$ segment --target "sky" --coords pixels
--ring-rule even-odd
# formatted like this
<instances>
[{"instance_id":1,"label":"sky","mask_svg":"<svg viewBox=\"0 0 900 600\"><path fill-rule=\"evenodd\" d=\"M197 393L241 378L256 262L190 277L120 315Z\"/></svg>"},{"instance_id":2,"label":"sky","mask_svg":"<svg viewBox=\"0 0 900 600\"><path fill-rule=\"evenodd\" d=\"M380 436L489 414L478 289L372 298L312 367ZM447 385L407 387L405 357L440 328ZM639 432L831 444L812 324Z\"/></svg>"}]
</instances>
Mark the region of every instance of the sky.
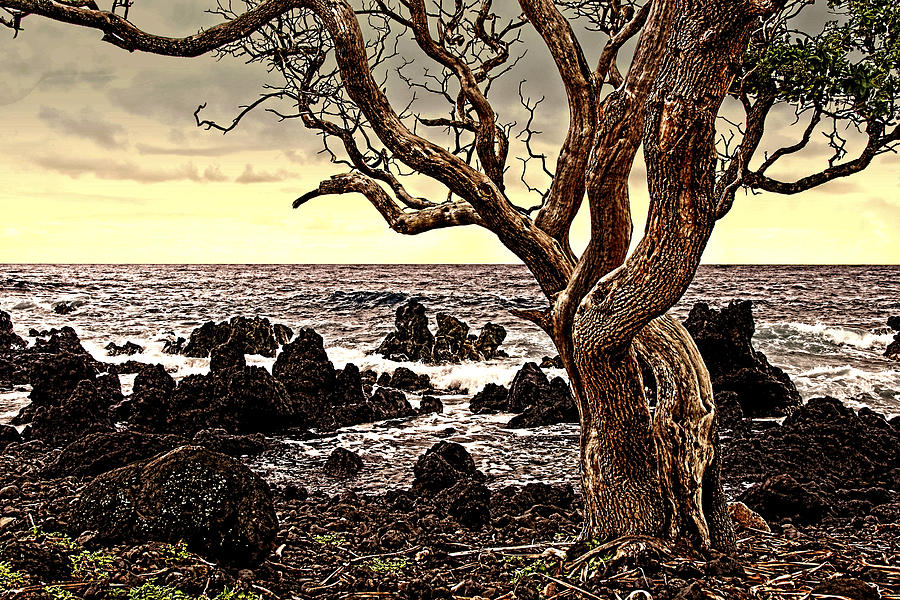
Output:
<instances>
[{"instance_id":1,"label":"sky","mask_svg":"<svg viewBox=\"0 0 900 600\"><path fill-rule=\"evenodd\" d=\"M489 232L473 226L406 236L394 233L362 196L323 196L294 211L290 202L341 169L319 153L319 140L294 121L280 123L271 113L252 113L229 135L196 128L193 113L199 104L208 103L204 115L228 123L241 105L254 100L271 77L262 66L206 56L193 59L167 58L126 52L100 41L99 32L28 17L17 39L0 29L0 105L4 119L0 145L0 263L467 263L518 262ZM862 174L795 196L740 194L732 212L718 224L703 259L706 263L900 264L900 156L884 155ZM547 133L540 147L552 155L568 122L562 92L545 49L526 36L527 56L505 90L499 90L498 112L513 107L518 79L525 79L527 94L544 98L535 125ZM211 5L204 0L139 0L132 10L132 21L151 32L171 36L187 35L216 21L202 12ZM824 147L821 143L772 172L789 179L822 168ZM638 163L632 177L636 237L642 231L647 201L643 167ZM765 144L791 143L797 138L788 113L775 114ZM573 246L582 249L588 238L587 214L580 214L573 230ZM526 206L535 203L519 185L511 185L511 199ZM440 192L427 184L416 191L428 195Z\"/></svg>"}]
</instances>

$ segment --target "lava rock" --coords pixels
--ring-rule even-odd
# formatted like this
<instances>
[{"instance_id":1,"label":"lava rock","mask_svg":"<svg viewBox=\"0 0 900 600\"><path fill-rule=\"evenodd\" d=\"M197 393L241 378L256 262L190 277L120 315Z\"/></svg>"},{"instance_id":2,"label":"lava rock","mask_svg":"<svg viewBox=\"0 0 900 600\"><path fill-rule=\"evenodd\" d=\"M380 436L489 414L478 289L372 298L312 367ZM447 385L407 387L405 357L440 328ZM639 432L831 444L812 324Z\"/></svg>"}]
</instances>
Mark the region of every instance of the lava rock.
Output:
<instances>
[{"instance_id":1,"label":"lava rock","mask_svg":"<svg viewBox=\"0 0 900 600\"><path fill-rule=\"evenodd\" d=\"M189 339L183 350L184 356L203 358L207 357L211 354L212 349L227 342L231 334L231 328L228 322L217 323L210 321L205 323L200 327L193 330L189 337Z\"/></svg>"},{"instance_id":2,"label":"lava rock","mask_svg":"<svg viewBox=\"0 0 900 600\"><path fill-rule=\"evenodd\" d=\"M65 444L75 439L96 431L109 431L113 429L112 417L108 400L104 399L93 382L85 380L79 383L69 398L58 405L51 405L38 408L34 414L29 431L29 439L39 439L53 445Z\"/></svg>"},{"instance_id":3,"label":"lava rock","mask_svg":"<svg viewBox=\"0 0 900 600\"><path fill-rule=\"evenodd\" d=\"M884 353L885 357L895 360L900 360L900 316L893 316L888 318L887 324L892 330L899 332L894 335L893 340L889 343Z\"/></svg>"},{"instance_id":4,"label":"lava rock","mask_svg":"<svg viewBox=\"0 0 900 600\"><path fill-rule=\"evenodd\" d=\"M187 341L184 337L174 337L174 336L165 340L162 351L163 353L172 355L184 353L184 347Z\"/></svg>"},{"instance_id":5,"label":"lava rock","mask_svg":"<svg viewBox=\"0 0 900 600\"><path fill-rule=\"evenodd\" d=\"M0 450L5 449L5 447L11 444L22 442L21 436L16 428L9 425L0 424Z\"/></svg>"},{"instance_id":6,"label":"lava rock","mask_svg":"<svg viewBox=\"0 0 900 600\"><path fill-rule=\"evenodd\" d=\"M72 571L72 563L62 547L55 545L23 540L13 540L5 545L0 553L0 562L8 563L11 570L23 572L48 583L70 579Z\"/></svg>"},{"instance_id":7,"label":"lava rock","mask_svg":"<svg viewBox=\"0 0 900 600\"><path fill-rule=\"evenodd\" d=\"M745 424L744 414L739 400L739 396L736 392L724 391L715 395L715 399L718 416L718 423L720 428L728 429L732 430Z\"/></svg>"},{"instance_id":8,"label":"lava rock","mask_svg":"<svg viewBox=\"0 0 900 600\"><path fill-rule=\"evenodd\" d=\"M505 339L507 335L506 329L499 325L488 322L482 329L474 345L477 352L485 359L489 359L508 356L498 348Z\"/></svg>"},{"instance_id":9,"label":"lava rock","mask_svg":"<svg viewBox=\"0 0 900 600\"><path fill-rule=\"evenodd\" d=\"M366 403L372 407L374 415L373 420L377 421L389 419L410 417L416 414L414 410L403 392L396 390L385 388L379 388Z\"/></svg>"},{"instance_id":10,"label":"lava rock","mask_svg":"<svg viewBox=\"0 0 900 600\"><path fill-rule=\"evenodd\" d=\"M470 401L469 407L471 412L475 414L502 412L508 411L508 390L504 386L493 383L487 383L484 388L473 397Z\"/></svg>"},{"instance_id":11,"label":"lava rock","mask_svg":"<svg viewBox=\"0 0 900 600\"><path fill-rule=\"evenodd\" d=\"M468 339L469 326L465 322L444 313L437 313L437 320L438 328L435 335L432 359L435 362L457 362L466 352L465 346Z\"/></svg>"},{"instance_id":12,"label":"lava rock","mask_svg":"<svg viewBox=\"0 0 900 600\"><path fill-rule=\"evenodd\" d=\"M331 413L331 401L336 385L336 372L325 351L322 337L311 328L302 328L297 333L293 341L283 347L274 364L272 371L275 378L283 384L293 402L298 403L303 413L310 423L320 426L328 426L332 424Z\"/></svg>"},{"instance_id":13,"label":"lava rock","mask_svg":"<svg viewBox=\"0 0 900 600\"><path fill-rule=\"evenodd\" d=\"M748 490L741 497L742 502L768 520L777 522L788 519L795 523L818 523L831 510L820 489L813 482L802 485L789 475L777 475Z\"/></svg>"},{"instance_id":14,"label":"lava rock","mask_svg":"<svg viewBox=\"0 0 900 600\"><path fill-rule=\"evenodd\" d=\"M111 342L105 347L108 356L118 356L122 355L131 356L137 354L143 353L145 348L128 340L125 344L121 345Z\"/></svg>"},{"instance_id":15,"label":"lava rock","mask_svg":"<svg viewBox=\"0 0 900 600\"><path fill-rule=\"evenodd\" d=\"M148 461L143 461L102 474L85 487L71 516L71 531L97 531L99 541L141 543L149 539L173 543L184 541L193 552L237 566L256 564L264 560L273 549L278 526L271 491L264 481L236 459L198 447L185 446Z\"/></svg>"},{"instance_id":16,"label":"lava rock","mask_svg":"<svg viewBox=\"0 0 900 600\"><path fill-rule=\"evenodd\" d=\"M285 325L277 323L273 325L273 334L278 345L283 345L289 343L292 338L293 338L294 334L293 330L289 327Z\"/></svg>"},{"instance_id":17,"label":"lava rock","mask_svg":"<svg viewBox=\"0 0 900 600\"><path fill-rule=\"evenodd\" d=\"M541 401L541 397L548 393L550 385L547 377L534 362L527 362L515 375L509 389L506 406L503 412L513 412L518 413L523 411L528 407L537 405Z\"/></svg>"},{"instance_id":18,"label":"lava rock","mask_svg":"<svg viewBox=\"0 0 900 600\"><path fill-rule=\"evenodd\" d=\"M251 456L259 454L269 449L270 445L265 436L260 433L241 435L230 434L222 429L212 428L199 431L192 438L192 445L202 446L210 450L233 456Z\"/></svg>"},{"instance_id":19,"label":"lava rock","mask_svg":"<svg viewBox=\"0 0 900 600\"><path fill-rule=\"evenodd\" d=\"M66 315L70 314L76 310L80 306L84 303L77 301L59 301L52 304L52 309L54 313L61 315Z\"/></svg>"},{"instance_id":20,"label":"lava rock","mask_svg":"<svg viewBox=\"0 0 900 600\"><path fill-rule=\"evenodd\" d=\"M473 459L466 449L461 445L454 442L440 441L434 445L423 455L418 458L413 469L414 476L413 491L418 494L429 493L435 493L453 486L462 481L469 479L483 482L486 478L477 468Z\"/></svg>"},{"instance_id":21,"label":"lava rock","mask_svg":"<svg viewBox=\"0 0 900 600\"><path fill-rule=\"evenodd\" d=\"M145 460L187 444L184 438L173 435L158 435L133 431L108 431L90 434L67 445L58 456L43 469L42 475L46 477L79 476L95 476L138 461Z\"/></svg>"},{"instance_id":22,"label":"lava rock","mask_svg":"<svg viewBox=\"0 0 900 600\"><path fill-rule=\"evenodd\" d=\"M238 339L233 333L226 343L215 347L210 354L210 371L214 373L236 368L241 369L247 365L244 350L244 344L238 340Z\"/></svg>"},{"instance_id":23,"label":"lava rock","mask_svg":"<svg viewBox=\"0 0 900 600\"><path fill-rule=\"evenodd\" d=\"M356 453L340 447L334 449L326 461L323 467L323 471L327 476L343 479L351 478L357 475L363 466L362 458Z\"/></svg>"},{"instance_id":24,"label":"lava rock","mask_svg":"<svg viewBox=\"0 0 900 600\"><path fill-rule=\"evenodd\" d=\"M718 311L701 302L694 305L684 324L694 339L709 371L715 393L730 391L736 393L744 414L750 417L781 416L788 414L800 404L800 395L788 375L778 368L769 364L765 356L753 349L752 338L755 329L751 301L733 301L726 307Z\"/></svg>"},{"instance_id":25,"label":"lava rock","mask_svg":"<svg viewBox=\"0 0 900 600\"><path fill-rule=\"evenodd\" d=\"M539 365L541 369L545 369L552 368L560 369L564 368L561 357L559 355L553 356L555 357L544 356L541 361L540 365Z\"/></svg>"},{"instance_id":26,"label":"lava rock","mask_svg":"<svg viewBox=\"0 0 900 600\"><path fill-rule=\"evenodd\" d=\"M504 427L508 428L530 428L560 423L573 423L579 421L579 414L573 398L570 392L568 384L560 377L555 377L549 384L547 389L536 397L536 403L526 407L522 413L512 418Z\"/></svg>"},{"instance_id":27,"label":"lava rock","mask_svg":"<svg viewBox=\"0 0 900 600\"><path fill-rule=\"evenodd\" d=\"M160 363L143 367L135 379L129 407L129 421L133 425L150 430L165 430L168 419L174 409L173 394L176 387L176 382Z\"/></svg>"},{"instance_id":28,"label":"lava rock","mask_svg":"<svg viewBox=\"0 0 900 600\"><path fill-rule=\"evenodd\" d=\"M379 385L383 385L402 390L411 391L428 390L433 389L429 376L426 374L417 374L411 370L405 367L398 367L390 377L384 384L379 383Z\"/></svg>"},{"instance_id":29,"label":"lava rock","mask_svg":"<svg viewBox=\"0 0 900 600\"><path fill-rule=\"evenodd\" d=\"M343 369L337 372L335 380L334 389L331 397L333 406L344 406L365 403L366 397L360 372L357 366L352 363L347 363Z\"/></svg>"},{"instance_id":30,"label":"lava rock","mask_svg":"<svg viewBox=\"0 0 900 600\"><path fill-rule=\"evenodd\" d=\"M42 338L36 339L35 344L31 351L36 353L56 355L62 353L69 353L89 357L92 355L82 346L80 339L75 331L72 327L66 326L59 329L51 329L42 333ZM49 339L42 339L46 337Z\"/></svg>"},{"instance_id":31,"label":"lava rock","mask_svg":"<svg viewBox=\"0 0 900 600\"><path fill-rule=\"evenodd\" d=\"M430 395L426 395L422 397L417 413L420 415L435 414L435 413L439 414L443 412L443 404L440 399Z\"/></svg>"},{"instance_id":32,"label":"lava rock","mask_svg":"<svg viewBox=\"0 0 900 600\"><path fill-rule=\"evenodd\" d=\"M389 334L380 345L376 352L390 360L403 361L427 361L431 359L435 340L429 329L425 306L412 298L405 304L398 307L396 311L395 322L395 331Z\"/></svg>"},{"instance_id":33,"label":"lava rock","mask_svg":"<svg viewBox=\"0 0 900 600\"><path fill-rule=\"evenodd\" d=\"M7 351L25 348L28 343L14 332L12 321L9 313L0 310L0 351Z\"/></svg>"}]
</instances>

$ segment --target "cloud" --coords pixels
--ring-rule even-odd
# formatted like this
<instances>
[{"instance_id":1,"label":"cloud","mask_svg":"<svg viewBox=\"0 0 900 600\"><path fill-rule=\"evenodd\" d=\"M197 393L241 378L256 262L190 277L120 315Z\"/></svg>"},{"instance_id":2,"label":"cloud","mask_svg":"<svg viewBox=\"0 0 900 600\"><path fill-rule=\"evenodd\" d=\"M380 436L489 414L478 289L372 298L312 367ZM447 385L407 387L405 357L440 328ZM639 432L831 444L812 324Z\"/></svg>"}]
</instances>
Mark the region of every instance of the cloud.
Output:
<instances>
[{"instance_id":1,"label":"cloud","mask_svg":"<svg viewBox=\"0 0 900 600\"><path fill-rule=\"evenodd\" d=\"M264 183L282 181L292 176L291 174L283 170L279 170L276 172L256 171L252 165L247 164L243 173L235 179L235 182L244 184L257 183Z\"/></svg>"},{"instance_id":2,"label":"cloud","mask_svg":"<svg viewBox=\"0 0 900 600\"><path fill-rule=\"evenodd\" d=\"M229 148L225 147L209 147L193 148L177 146L160 146L140 143L135 146L139 153L145 155L171 155L184 156L217 157L242 151L242 149Z\"/></svg>"},{"instance_id":3,"label":"cloud","mask_svg":"<svg viewBox=\"0 0 900 600\"><path fill-rule=\"evenodd\" d=\"M122 126L104 120L100 117L91 114L87 108L83 109L80 117L73 117L50 107L43 106L37 116L55 130L64 134L87 139L92 141L102 147L110 149L120 148L125 145L127 136L125 130Z\"/></svg>"},{"instance_id":4,"label":"cloud","mask_svg":"<svg viewBox=\"0 0 900 600\"><path fill-rule=\"evenodd\" d=\"M209 167L201 173L195 165L189 164L170 169L152 169L130 161L97 161L85 158L56 156L42 156L34 158L34 163L41 167L75 178L87 175L92 175L100 179L133 181L141 183L156 183L172 181L221 182L227 179L217 167Z\"/></svg>"}]
</instances>

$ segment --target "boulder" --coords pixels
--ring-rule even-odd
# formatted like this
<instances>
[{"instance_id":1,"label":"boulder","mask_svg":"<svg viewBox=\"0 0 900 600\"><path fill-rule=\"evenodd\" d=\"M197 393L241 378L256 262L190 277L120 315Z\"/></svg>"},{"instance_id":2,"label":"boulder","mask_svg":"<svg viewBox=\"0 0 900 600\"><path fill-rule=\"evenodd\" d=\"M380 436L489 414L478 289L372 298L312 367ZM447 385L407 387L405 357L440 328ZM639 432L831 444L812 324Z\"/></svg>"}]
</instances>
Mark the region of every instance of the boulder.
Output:
<instances>
[{"instance_id":1,"label":"boulder","mask_svg":"<svg viewBox=\"0 0 900 600\"><path fill-rule=\"evenodd\" d=\"M39 355L30 360L28 378L32 386L32 390L29 396L31 403L23 408L11 422L15 425L23 425L31 421L39 409L59 405L71 396L81 381L95 382L96 374L92 361L88 356L64 353L53 355Z\"/></svg>"},{"instance_id":2,"label":"boulder","mask_svg":"<svg viewBox=\"0 0 900 600\"><path fill-rule=\"evenodd\" d=\"M373 413L373 421L409 417L416 414L403 392L396 390L385 388L379 388L366 403L372 407Z\"/></svg>"},{"instance_id":3,"label":"boulder","mask_svg":"<svg viewBox=\"0 0 900 600\"><path fill-rule=\"evenodd\" d=\"M57 457L44 468L42 475L46 477L79 476L95 476L135 462L148 459L186 444L186 439L173 435L158 435L133 431L107 431L89 434L68 444Z\"/></svg>"},{"instance_id":4,"label":"boulder","mask_svg":"<svg viewBox=\"0 0 900 600\"><path fill-rule=\"evenodd\" d=\"M114 342L110 342L105 348L108 356L118 356L123 355L130 356L144 352L144 347L141 346L130 341L126 341L123 345L119 345Z\"/></svg>"},{"instance_id":5,"label":"boulder","mask_svg":"<svg viewBox=\"0 0 900 600\"><path fill-rule=\"evenodd\" d=\"M395 331L389 334L380 345L376 352L390 360L403 361L427 361L431 359L435 340L428 327L428 322L425 306L413 299L397 308L395 318Z\"/></svg>"},{"instance_id":6,"label":"boulder","mask_svg":"<svg viewBox=\"0 0 900 600\"><path fill-rule=\"evenodd\" d=\"M512 412L519 413L531 406L535 406L541 401L541 397L548 393L550 385L547 377L534 362L527 362L515 375L509 389L506 405L504 412Z\"/></svg>"},{"instance_id":7,"label":"boulder","mask_svg":"<svg viewBox=\"0 0 900 600\"><path fill-rule=\"evenodd\" d=\"M895 360L900 360L900 316L893 316L888 318L888 326L893 330L897 332L894 336L893 340L888 344L884 354L887 358Z\"/></svg>"},{"instance_id":8,"label":"boulder","mask_svg":"<svg viewBox=\"0 0 900 600\"><path fill-rule=\"evenodd\" d=\"M37 339L32 350L36 353L56 355L62 353L69 353L89 357L92 355L82 346L80 339L75 331L72 327L66 326L59 329L52 328L48 331L42 332L42 337ZM42 339L46 337L49 339Z\"/></svg>"},{"instance_id":9,"label":"boulder","mask_svg":"<svg viewBox=\"0 0 900 600\"><path fill-rule=\"evenodd\" d=\"M205 323L200 327L192 331L182 353L186 356L204 358L209 356L213 348L221 345L227 342L231 334L231 328L228 322L217 323L210 321Z\"/></svg>"},{"instance_id":10,"label":"boulder","mask_svg":"<svg viewBox=\"0 0 900 600\"><path fill-rule=\"evenodd\" d=\"M727 511L733 522L737 525L745 529L751 529L770 532L771 530L767 522L759 514L752 510L742 502L731 502L727 504Z\"/></svg>"},{"instance_id":11,"label":"boulder","mask_svg":"<svg viewBox=\"0 0 900 600\"><path fill-rule=\"evenodd\" d=\"M539 365L541 369L553 368L560 369L565 368L562 361L561 356L557 355L553 357L544 356L541 361L540 365Z\"/></svg>"},{"instance_id":12,"label":"boulder","mask_svg":"<svg viewBox=\"0 0 900 600\"><path fill-rule=\"evenodd\" d=\"M336 375L334 389L331 397L333 406L344 406L363 403L366 399L360 372L357 366L352 363L348 363L342 370L338 371Z\"/></svg>"},{"instance_id":13,"label":"boulder","mask_svg":"<svg viewBox=\"0 0 900 600\"><path fill-rule=\"evenodd\" d=\"M63 547L56 545L21 539L8 542L0 551L0 562L7 564L11 570L26 573L33 577L45 582L54 582L69 579L72 573L72 563Z\"/></svg>"},{"instance_id":14,"label":"boulder","mask_svg":"<svg viewBox=\"0 0 900 600\"><path fill-rule=\"evenodd\" d=\"M83 531L97 531L99 540L110 542L141 543L150 539L173 543L184 541L192 552L236 566L257 564L266 558L273 549L278 526L271 491L264 481L236 459L198 447L185 446L149 460L136 463L99 475L83 489L71 516L71 531L76 535Z\"/></svg>"},{"instance_id":15,"label":"boulder","mask_svg":"<svg viewBox=\"0 0 900 600\"><path fill-rule=\"evenodd\" d=\"M297 333L293 341L283 347L274 364L272 371L275 378L283 384L293 402L297 403L302 412L312 424L322 427L332 425L332 408L331 403L336 387L336 372L325 351L322 337L311 328L302 328Z\"/></svg>"},{"instance_id":16,"label":"boulder","mask_svg":"<svg viewBox=\"0 0 900 600\"><path fill-rule=\"evenodd\" d=\"M437 313L437 320L438 328L435 335L432 359L435 362L458 362L465 353L465 347L468 340L469 327L465 322L444 313Z\"/></svg>"},{"instance_id":17,"label":"boulder","mask_svg":"<svg viewBox=\"0 0 900 600\"><path fill-rule=\"evenodd\" d=\"M433 505L439 512L453 517L461 524L468 527L478 527L491 522L491 493L484 483L487 478L476 467L474 461L462 445L450 442L442 441L436 444L417 460L414 469L413 494L419 497L420 501Z\"/></svg>"},{"instance_id":18,"label":"boulder","mask_svg":"<svg viewBox=\"0 0 900 600\"><path fill-rule=\"evenodd\" d=\"M482 358L487 359L492 359L498 357L506 357L505 353L498 348L506 338L507 333L504 327L488 322L482 329L474 345L475 349Z\"/></svg>"},{"instance_id":19,"label":"boulder","mask_svg":"<svg viewBox=\"0 0 900 600\"><path fill-rule=\"evenodd\" d=\"M238 316L232 318L230 322L231 330L231 337L238 343L243 343L245 354L261 355L267 357L275 357L279 344L276 339L273 327L268 319L259 317L249 318Z\"/></svg>"},{"instance_id":20,"label":"boulder","mask_svg":"<svg viewBox=\"0 0 900 600\"><path fill-rule=\"evenodd\" d=\"M114 428L108 401L98 391L93 381L85 380L79 383L68 399L57 405L55 404L37 408L33 416L28 434L29 439L38 439L53 445L65 444L91 433L101 431L110 431Z\"/></svg>"},{"instance_id":21,"label":"boulder","mask_svg":"<svg viewBox=\"0 0 900 600\"><path fill-rule=\"evenodd\" d=\"M129 422L133 425L153 431L158 430L165 430L167 421L174 408L173 395L176 386L176 382L161 364L147 365L140 371L134 381L133 390L129 405Z\"/></svg>"},{"instance_id":22,"label":"boulder","mask_svg":"<svg viewBox=\"0 0 900 600\"><path fill-rule=\"evenodd\" d=\"M778 368L769 364L765 356L753 349L752 338L755 329L751 301L734 301L720 310L712 309L705 303L697 303L691 310L684 324L694 339L709 371L715 393L730 391L736 393L744 414L750 417L781 416L788 414L800 404L800 395L788 375Z\"/></svg>"},{"instance_id":23,"label":"boulder","mask_svg":"<svg viewBox=\"0 0 900 600\"><path fill-rule=\"evenodd\" d=\"M422 397L417 413L420 415L435 414L439 414L443 412L443 404L440 399L430 395L426 395Z\"/></svg>"},{"instance_id":24,"label":"boulder","mask_svg":"<svg viewBox=\"0 0 900 600\"><path fill-rule=\"evenodd\" d=\"M24 339L17 335L14 331L10 315L0 309L0 351L5 351L16 350L25 348L27 344Z\"/></svg>"},{"instance_id":25,"label":"boulder","mask_svg":"<svg viewBox=\"0 0 900 600\"><path fill-rule=\"evenodd\" d=\"M809 483L802 485L789 475L776 475L749 489L741 496L740 500L767 520L776 522L788 519L795 523L817 523L831 510L821 491L815 483Z\"/></svg>"},{"instance_id":26,"label":"boulder","mask_svg":"<svg viewBox=\"0 0 900 600\"><path fill-rule=\"evenodd\" d=\"M16 428L9 425L0 424L0 450L2 450L8 445L21 442L21 436Z\"/></svg>"},{"instance_id":27,"label":"boulder","mask_svg":"<svg viewBox=\"0 0 900 600\"><path fill-rule=\"evenodd\" d=\"M429 376L426 374L417 374L411 370L405 367L398 367L390 377L384 380L383 384L379 378L379 385L387 386L402 390L411 391L428 390L433 389Z\"/></svg>"},{"instance_id":28,"label":"boulder","mask_svg":"<svg viewBox=\"0 0 900 600\"><path fill-rule=\"evenodd\" d=\"M363 467L363 462L360 456L354 452L340 447L334 449L326 461L323 467L323 472L328 476L341 479L346 479L356 476Z\"/></svg>"},{"instance_id":29,"label":"boulder","mask_svg":"<svg viewBox=\"0 0 900 600\"><path fill-rule=\"evenodd\" d=\"M470 401L469 407L471 412L477 414L501 412L508 412L508 390L504 386L493 383L487 383L484 388L475 395Z\"/></svg>"},{"instance_id":30,"label":"boulder","mask_svg":"<svg viewBox=\"0 0 900 600\"><path fill-rule=\"evenodd\" d=\"M53 312L60 315L68 315L75 311L80 306L84 305L83 301L76 300L72 301L57 301L51 305Z\"/></svg>"},{"instance_id":31,"label":"boulder","mask_svg":"<svg viewBox=\"0 0 900 600\"><path fill-rule=\"evenodd\" d=\"M555 377L543 392L537 396L536 403L526 407L524 411L510 420L504 427L508 428L530 428L561 423L574 423L579 421L579 414L567 382L559 377Z\"/></svg>"}]
</instances>

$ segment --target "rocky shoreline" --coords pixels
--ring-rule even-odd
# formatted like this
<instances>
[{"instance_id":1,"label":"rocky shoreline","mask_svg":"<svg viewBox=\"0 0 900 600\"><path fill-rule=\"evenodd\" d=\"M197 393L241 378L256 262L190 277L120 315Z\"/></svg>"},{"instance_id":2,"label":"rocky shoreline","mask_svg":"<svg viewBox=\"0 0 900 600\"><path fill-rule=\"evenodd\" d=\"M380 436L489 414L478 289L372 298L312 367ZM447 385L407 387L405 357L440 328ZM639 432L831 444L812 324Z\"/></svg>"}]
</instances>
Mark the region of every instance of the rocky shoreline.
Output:
<instances>
[{"instance_id":1,"label":"rocky shoreline","mask_svg":"<svg viewBox=\"0 0 900 600\"><path fill-rule=\"evenodd\" d=\"M738 555L687 556L642 540L592 549L576 540L581 519L579 495L569 486L540 484L496 488L477 467L479 461L458 444L439 442L407 467L414 476L412 487L367 495L348 492L329 496L293 482L266 483L235 458L273 449L270 433L290 427L297 436L368 421L408 418L442 406L429 382L406 369L383 374L331 367L320 338L311 330L292 331L257 319L236 319L209 327L179 345L211 356L211 372L175 381L159 366L139 365L132 395L124 397L116 374L83 350L73 329L47 331L31 346L14 334L8 315L0 312L0 382L31 385L32 404L16 419L24 431L0 425L0 598L248 598L479 598L624 597L641 588L653 598L792 598L797 597L900 598L900 418L888 420L866 408L855 412L834 398L816 398L803 405L788 378L751 347L753 324L750 303L734 303L720 311L698 304L685 322L706 358L723 415L723 475L741 531ZM491 384L471 399L470 410L519 413L507 426L524 428L578 419L564 386L533 364L524 366L508 389ZM478 343L445 315L425 356L474 361L484 356L458 351ZM323 477L352 478L361 465L354 453L335 451L321 467ZM244 354L261 349L277 358L272 372L245 364ZM407 401L407 391L422 396L418 410ZM420 322L425 309L403 310ZM783 421L753 421L749 417L785 417ZM427 338L420 329L406 340Z\"/></svg>"}]
</instances>

